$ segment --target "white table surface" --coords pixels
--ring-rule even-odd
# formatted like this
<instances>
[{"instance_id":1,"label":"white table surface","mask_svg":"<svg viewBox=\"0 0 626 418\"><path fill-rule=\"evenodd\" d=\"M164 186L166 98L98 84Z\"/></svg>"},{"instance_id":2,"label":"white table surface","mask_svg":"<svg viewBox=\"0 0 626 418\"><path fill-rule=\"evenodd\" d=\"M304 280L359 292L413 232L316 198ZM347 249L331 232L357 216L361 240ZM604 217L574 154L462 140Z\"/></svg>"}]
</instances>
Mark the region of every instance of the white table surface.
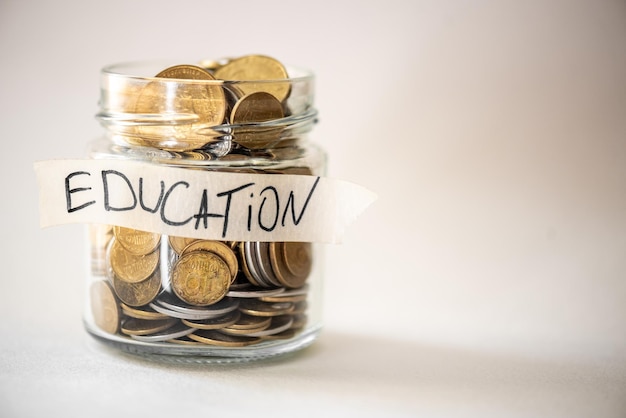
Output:
<instances>
[{"instance_id":1,"label":"white table surface","mask_svg":"<svg viewBox=\"0 0 626 418\"><path fill-rule=\"evenodd\" d=\"M56 2L0 1L0 136L4 144L0 164L5 265L0 294L0 417L82 416L227 416L626 417L626 5L623 1L458 1L314 2L299 6L279 2L121 1L94 2L65 0ZM95 119L101 66L134 59L238 56L254 51L313 69L317 75L317 104L321 119L312 136L329 152L329 175L369 187L379 198L350 228L343 244L326 247L324 306L325 328L315 345L287 358L239 365L160 363L106 349L88 336L81 324L85 263L83 229L79 224L39 230L37 189L32 165L35 160L84 157L87 143L102 133Z\"/></svg>"}]
</instances>

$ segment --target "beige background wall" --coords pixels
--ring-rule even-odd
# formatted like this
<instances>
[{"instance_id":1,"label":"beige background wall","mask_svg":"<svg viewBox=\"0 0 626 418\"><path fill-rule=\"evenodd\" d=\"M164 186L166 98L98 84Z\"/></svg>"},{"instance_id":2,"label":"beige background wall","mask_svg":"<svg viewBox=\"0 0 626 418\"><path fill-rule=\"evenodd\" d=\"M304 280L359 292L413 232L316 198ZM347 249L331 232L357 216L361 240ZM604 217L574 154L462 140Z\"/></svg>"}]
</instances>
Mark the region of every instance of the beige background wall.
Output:
<instances>
[{"instance_id":1,"label":"beige background wall","mask_svg":"<svg viewBox=\"0 0 626 418\"><path fill-rule=\"evenodd\" d=\"M352 226L343 245L328 247L325 304L326 328L336 335L357 335L364 344L416 347L429 346L528 356L556 361L606 361L620 365L608 388L624 387L626 342L626 5L623 1L375 1L284 3L277 1L210 2L206 1L1 1L0 6L0 135L4 145L0 158L0 184L5 242L0 311L1 350L13 353L33 348L37 341L65 341L82 334L83 238L80 225L39 230L36 187L32 164L35 160L84 156L86 144L101 132L96 120L100 67L111 63L136 59L224 57L260 52L316 71L319 123L312 136L330 153L329 175L362 184L379 194L378 201ZM606 410L619 413L619 395ZM409 409L415 406L409 398L398 401Z\"/></svg>"}]
</instances>

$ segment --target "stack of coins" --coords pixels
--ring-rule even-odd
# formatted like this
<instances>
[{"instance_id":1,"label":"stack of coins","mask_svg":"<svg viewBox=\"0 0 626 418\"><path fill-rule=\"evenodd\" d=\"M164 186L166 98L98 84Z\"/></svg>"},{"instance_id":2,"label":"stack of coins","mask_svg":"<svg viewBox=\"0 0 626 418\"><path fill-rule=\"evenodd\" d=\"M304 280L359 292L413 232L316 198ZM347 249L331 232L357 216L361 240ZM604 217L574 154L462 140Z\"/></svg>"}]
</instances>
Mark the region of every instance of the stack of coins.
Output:
<instances>
[{"instance_id":1,"label":"stack of coins","mask_svg":"<svg viewBox=\"0 0 626 418\"><path fill-rule=\"evenodd\" d=\"M107 333L118 334L141 341L238 347L274 339L291 338L306 325L307 298L309 289L306 282L311 270L312 258L310 244L293 242L224 242L159 235L115 226L106 251L106 277L91 283L91 304L93 317L97 326ZM165 269L160 268L160 251L167 251L171 266ZM162 278L162 271L168 271Z\"/></svg>"},{"instance_id":2,"label":"stack of coins","mask_svg":"<svg viewBox=\"0 0 626 418\"><path fill-rule=\"evenodd\" d=\"M195 115L193 122L156 124L152 121L141 126L126 128L127 141L132 144L154 147L167 150L182 151L199 150L213 142L215 135L214 127L229 124L229 138L240 147L253 150L266 148L280 141L284 128L278 121L291 113L286 104L291 88L285 66L276 59L263 55L248 55L228 60L203 62L199 65L183 64L170 67L159 72L154 77L181 80L196 80L198 83L181 83L176 86L174 97L169 90L171 86L165 83L151 82L136 94L135 100L129 100L127 112L146 116L147 120L153 115L165 114Z\"/></svg>"}]
</instances>

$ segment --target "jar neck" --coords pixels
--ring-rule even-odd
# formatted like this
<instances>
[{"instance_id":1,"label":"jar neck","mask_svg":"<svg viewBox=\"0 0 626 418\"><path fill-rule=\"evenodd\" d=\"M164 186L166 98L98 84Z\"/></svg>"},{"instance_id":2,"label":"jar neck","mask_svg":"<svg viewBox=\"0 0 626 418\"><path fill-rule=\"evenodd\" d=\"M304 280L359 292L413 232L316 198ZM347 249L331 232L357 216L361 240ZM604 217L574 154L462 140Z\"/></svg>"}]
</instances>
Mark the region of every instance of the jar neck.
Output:
<instances>
[{"instance_id":1,"label":"jar neck","mask_svg":"<svg viewBox=\"0 0 626 418\"><path fill-rule=\"evenodd\" d=\"M317 112L313 106L313 77L310 73L292 70L296 77L272 80L248 80L189 79L128 75L144 67L133 65L126 65L103 70L101 88L100 109L96 117L104 128L111 143L122 146L147 148L156 151L187 153L203 153L212 158L222 158L232 153L256 155L297 145L317 121Z\"/></svg>"}]
</instances>

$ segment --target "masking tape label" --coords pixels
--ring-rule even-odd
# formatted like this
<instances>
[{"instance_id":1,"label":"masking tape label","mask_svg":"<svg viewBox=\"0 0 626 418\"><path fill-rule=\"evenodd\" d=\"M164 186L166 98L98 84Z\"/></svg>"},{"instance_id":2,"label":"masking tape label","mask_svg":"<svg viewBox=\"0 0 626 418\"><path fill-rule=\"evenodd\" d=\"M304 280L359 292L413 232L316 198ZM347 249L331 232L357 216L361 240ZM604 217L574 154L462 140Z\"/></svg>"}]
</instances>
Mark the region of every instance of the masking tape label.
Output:
<instances>
[{"instance_id":1,"label":"masking tape label","mask_svg":"<svg viewBox=\"0 0 626 418\"><path fill-rule=\"evenodd\" d=\"M340 180L314 176L237 173L220 172L158 165L143 162L115 160L66 159L41 161L34 164L39 186L41 227L73 223L91 223L116 225L168 235L227 241L299 241L336 243L341 241L345 228L376 198L375 194L358 185Z\"/></svg>"}]
</instances>

